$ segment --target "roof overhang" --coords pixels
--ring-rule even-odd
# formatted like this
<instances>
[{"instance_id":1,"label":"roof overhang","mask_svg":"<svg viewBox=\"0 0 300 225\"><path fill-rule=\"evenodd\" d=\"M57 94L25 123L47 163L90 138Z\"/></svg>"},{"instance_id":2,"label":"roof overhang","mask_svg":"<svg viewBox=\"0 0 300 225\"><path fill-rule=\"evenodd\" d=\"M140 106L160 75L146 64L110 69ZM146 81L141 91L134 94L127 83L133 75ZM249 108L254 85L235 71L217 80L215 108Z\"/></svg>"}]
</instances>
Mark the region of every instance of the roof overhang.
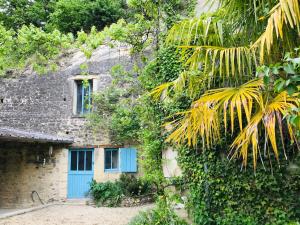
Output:
<instances>
[{"instance_id":1,"label":"roof overhang","mask_svg":"<svg viewBox=\"0 0 300 225\"><path fill-rule=\"evenodd\" d=\"M0 127L0 143L3 142L12 141L19 142L38 143L42 143L63 144L71 144L75 141L71 138L63 137L43 133L34 131L28 131L17 129L5 127Z\"/></svg>"}]
</instances>

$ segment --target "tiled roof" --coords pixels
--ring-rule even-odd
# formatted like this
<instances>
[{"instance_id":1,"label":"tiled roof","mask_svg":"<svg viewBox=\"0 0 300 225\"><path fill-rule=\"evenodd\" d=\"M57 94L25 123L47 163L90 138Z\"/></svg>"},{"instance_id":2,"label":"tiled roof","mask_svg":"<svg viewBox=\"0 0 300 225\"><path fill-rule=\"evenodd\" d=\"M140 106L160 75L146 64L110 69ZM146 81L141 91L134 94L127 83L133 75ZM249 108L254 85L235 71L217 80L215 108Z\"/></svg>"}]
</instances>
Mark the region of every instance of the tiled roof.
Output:
<instances>
[{"instance_id":1,"label":"tiled roof","mask_svg":"<svg viewBox=\"0 0 300 225\"><path fill-rule=\"evenodd\" d=\"M46 134L44 133L32 131L28 131L17 129L5 127L0 127L0 142L3 141L10 141L25 142L29 142L50 143L54 143L69 144L73 143L73 139L69 138Z\"/></svg>"}]
</instances>

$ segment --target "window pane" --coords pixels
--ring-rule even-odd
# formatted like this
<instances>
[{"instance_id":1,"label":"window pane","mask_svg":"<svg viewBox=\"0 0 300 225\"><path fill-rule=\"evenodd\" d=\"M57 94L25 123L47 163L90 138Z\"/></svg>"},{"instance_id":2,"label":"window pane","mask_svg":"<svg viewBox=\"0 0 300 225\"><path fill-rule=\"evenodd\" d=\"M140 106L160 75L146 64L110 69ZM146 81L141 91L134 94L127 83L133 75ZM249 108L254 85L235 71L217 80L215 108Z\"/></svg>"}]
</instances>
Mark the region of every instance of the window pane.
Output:
<instances>
[{"instance_id":1,"label":"window pane","mask_svg":"<svg viewBox=\"0 0 300 225\"><path fill-rule=\"evenodd\" d=\"M92 90L92 80L89 80L88 85L86 86L84 86L84 99L83 112L86 113L91 111L91 106L92 102L91 104Z\"/></svg>"},{"instance_id":2,"label":"window pane","mask_svg":"<svg viewBox=\"0 0 300 225\"><path fill-rule=\"evenodd\" d=\"M86 169L84 170L92 170L92 151L86 151Z\"/></svg>"},{"instance_id":3,"label":"window pane","mask_svg":"<svg viewBox=\"0 0 300 225\"><path fill-rule=\"evenodd\" d=\"M77 114L81 114L82 112L82 90L83 86L82 81L78 81L76 82L77 86Z\"/></svg>"},{"instance_id":4,"label":"window pane","mask_svg":"<svg viewBox=\"0 0 300 225\"><path fill-rule=\"evenodd\" d=\"M112 153L112 169L117 169L118 167L118 160L119 156L117 148L116 150L113 150Z\"/></svg>"},{"instance_id":5,"label":"window pane","mask_svg":"<svg viewBox=\"0 0 300 225\"><path fill-rule=\"evenodd\" d=\"M70 167L71 171L76 171L77 169L77 151L71 151L71 169Z\"/></svg>"},{"instance_id":6,"label":"window pane","mask_svg":"<svg viewBox=\"0 0 300 225\"><path fill-rule=\"evenodd\" d=\"M84 160L85 152L83 151L79 151L79 155L78 166L78 170L82 171L83 169L84 171Z\"/></svg>"},{"instance_id":7,"label":"window pane","mask_svg":"<svg viewBox=\"0 0 300 225\"><path fill-rule=\"evenodd\" d=\"M105 150L105 169L111 169L111 150Z\"/></svg>"}]
</instances>

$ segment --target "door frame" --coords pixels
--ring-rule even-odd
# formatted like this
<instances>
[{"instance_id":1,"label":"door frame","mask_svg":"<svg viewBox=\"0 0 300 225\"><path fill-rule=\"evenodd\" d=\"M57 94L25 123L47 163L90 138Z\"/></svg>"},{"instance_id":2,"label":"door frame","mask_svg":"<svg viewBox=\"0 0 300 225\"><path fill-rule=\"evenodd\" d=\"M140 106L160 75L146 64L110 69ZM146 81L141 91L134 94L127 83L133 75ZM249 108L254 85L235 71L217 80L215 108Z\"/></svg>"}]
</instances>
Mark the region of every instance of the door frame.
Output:
<instances>
[{"instance_id":1,"label":"door frame","mask_svg":"<svg viewBox=\"0 0 300 225\"><path fill-rule=\"evenodd\" d=\"M76 197L70 197L69 188L70 182L69 175L89 175L89 173L92 177L93 180L94 178L94 164L95 156L94 151L96 149L92 148L86 148L82 147L84 148L69 148L68 151L68 160L67 185L67 199L76 199ZM84 171L78 171L78 168L76 171L72 171L71 168L71 152L73 151L92 151L92 170L87 171L83 170ZM78 165L78 161L79 157L77 155L77 167ZM85 156L86 158L86 153Z\"/></svg>"}]
</instances>

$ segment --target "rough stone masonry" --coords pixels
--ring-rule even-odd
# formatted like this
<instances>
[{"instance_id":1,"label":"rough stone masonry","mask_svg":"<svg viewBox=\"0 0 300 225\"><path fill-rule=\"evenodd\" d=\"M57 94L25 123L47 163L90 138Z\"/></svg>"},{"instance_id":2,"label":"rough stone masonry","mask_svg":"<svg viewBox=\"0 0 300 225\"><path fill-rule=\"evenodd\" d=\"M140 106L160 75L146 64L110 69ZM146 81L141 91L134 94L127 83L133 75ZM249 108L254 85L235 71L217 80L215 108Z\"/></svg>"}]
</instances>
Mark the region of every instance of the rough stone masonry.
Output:
<instances>
[{"instance_id":1,"label":"rough stone masonry","mask_svg":"<svg viewBox=\"0 0 300 225\"><path fill-rule=\"evenodd\" d=\"M108 87L111 82L110 70L114 65L121 64L126 70L132 67L133 60L129 55L129 48L121 47L112 49L107 46L100 46L88 61L81 52L76 51L63 60L67 61L67 66L62 67L56 72L41 76L32 73L28 73L10 78L0 78L0 127L10 127L28 131L35 131L74 139L73 147L97 146L95 150L95 168L94 175L96 180L105 180L118 178L118 174L104 174L104 155L103 146L110 145L109 137L103 132L94 135L87 127L85 118L74 113L74 106L76 99L75 80L82 78L80 66L85 62L88 66L88 74L86 78L93 80L93 91L100 91ZM6 142L0 141L0 207L7 208L26 207L41 204L38 195L45 203L66 198L67 192L68 152L67 146L53 145L53 154L49 155L49 144ZM37 160L40 156L47 159L45 165Z\"/></svg>"}]
</instances>

